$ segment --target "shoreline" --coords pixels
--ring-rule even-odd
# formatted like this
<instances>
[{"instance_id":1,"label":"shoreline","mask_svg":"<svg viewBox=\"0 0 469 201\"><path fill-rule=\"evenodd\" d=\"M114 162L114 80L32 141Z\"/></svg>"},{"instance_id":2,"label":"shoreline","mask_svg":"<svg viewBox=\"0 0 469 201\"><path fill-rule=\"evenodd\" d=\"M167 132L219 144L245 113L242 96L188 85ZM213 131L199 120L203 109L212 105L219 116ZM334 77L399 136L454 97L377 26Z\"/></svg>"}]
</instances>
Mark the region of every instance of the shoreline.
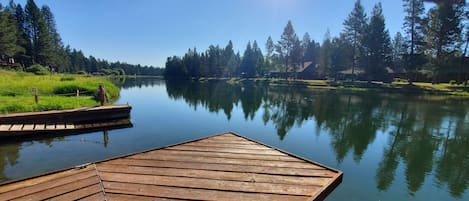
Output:
<instances>
[{"instance_id":1,"label":"shoreline","mask_svg":"<svg viewBox=\"0 0 469 201\"><path fill-rule=\"evenodd\" d=\"M71 109L82 107L93 106L99 105L96 94L100 84L104 84L109 103L115 102L120 95L120 89L106 77L90 77L78 75L68 74L38 75L23 72L0 70L0 114L7 114L23 112L46 111L52 110Z\"/></svg>"},{"instance_id":2,"label":"shoreline","mask_svg":"<svg viewBox=\"0 0 469 201\"><path fill-rule=\"evenodd\" d=\"M412 86L405 82L395 82L391 83L373 82L369 83L366 81L340 81L318 80L290 80L266 78L201 78L197 79L191 79L197 81L224 80L229 83L235 84L245 82L267 83L271 86L295 86L304 87L310 89L332 90L362 92L368 91L373 92L385 92L389 93L433 95L442 95L456 97L469 98L469 86L465 87L460 85L441 84L435 84L419 82L414 82Z\"/></svg>"}]
</instances>

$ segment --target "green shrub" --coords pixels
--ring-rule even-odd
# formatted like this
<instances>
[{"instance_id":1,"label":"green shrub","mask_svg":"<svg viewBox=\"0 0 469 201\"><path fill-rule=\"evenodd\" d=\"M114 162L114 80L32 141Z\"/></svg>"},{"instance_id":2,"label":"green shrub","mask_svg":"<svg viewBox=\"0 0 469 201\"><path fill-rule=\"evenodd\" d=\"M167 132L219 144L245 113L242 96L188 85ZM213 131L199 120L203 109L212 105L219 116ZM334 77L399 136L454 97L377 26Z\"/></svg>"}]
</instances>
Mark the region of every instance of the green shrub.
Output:
<instances>
[{"instance_id":1,"label":"green shrub","mask_svg":"<svg viewBox=\"0 0 469 201\"><path fill-rule=\"evenodd\" d=\"M35 106L35 111L43 111L56 110L60 110L65 109L62 105L58 104L39 104Z\"/></svg>"},{"instance_id":2,"label":"green shrub","mask_svg":"<svg viewBox=\"0 0 469 201\"><path fill-rule=\"evenodd\" d=\"M452 85L456 85L457 83L458 82L454 80L450 80L449 84Z\"/></svg>"},{"instance_id":3,"label":"green shrub","mask_svg":"<svg viewBox=\"0 0 469 201\"><path fill-rule=\"evenodd\" d=\"M45 75L49 74L49 71L44 67L38 64L35 64L31 66L26 68L25 70L26 72L30 72L35 74L38 75Z\"/></svg>"},{"instance_id":4,"label":"green shrub","mask_svg":"<svg viewBox=\"0 0 469 201\"><path fill-rule=\"evenodd\" d=\"M17 93L9 91L4 91L6 92L0 92L1 97L2 96L7 96L14 97L19 94L17 94Z\"/></svg>"},{"instance_id":5,"label":"green shrub","mask_svg":"<svg viewBox=\"0 0 469 201\"><path fill-rule=\"evenodd\" d=\"M114 72L110 69L106 69L104 68L100 70L99 73L101 73L105 75L110 75Z\"/></svg>"},{"instance_id":6,"label":"green shrub","mask_svg":"<svg viewBox=\"0 0 469 201\"><path fill-rule=\"evenodd\" d=\"M90 91L86 88L75 85L64 85L66 86L62 86L56 87L53 91L53 93L57 95L66 95L71 96L75 95L77 88L80 92L81 93L86 91Z\"/></svg>"},{"instance_id":7,"label":"green shrub","mask_svg":"<svg viewBox=\"0 0 469 201\"><path fill-rule=\"evenodd\" d=\"M73 77L64 77L60 78L60 81L73 81L76 79Z\"/></svg>"},{"instance_id":8,"label":"green shrub","mask_svg":"<svg viewBox=\"0 0 469 201\"><path fill-rule=\"evenodd\" d=\"M19 104L10 104L12 105L8 105L4 107L0 110L0 113L4 114L11 113L20 112L24 112L29 110L31 109L23 105Z\"/></svg>"},{"instance_id":9,"label":"green shrub","mask_svg":"<svg viewBox=\"0 0 469 201\"><path fill-rule=\"evenodd\" d=\"M18 63L13 63L15 64L12 64L10 68L13 70L18 71L23 71L23 66L22 65Z\"/></svg>"},{"instance_id":10,"label":"green shrub","mask_svg":"<svg viewBox=\"0 0 469 201\"><path fill-rule=\"evenodd\" d=\"M398 78L394 78L394 81L397 82L407 82L407 80L406 79Z\"/></svg>"},{"instance_id":11,"label":"green shrub","mask_svg":"<svg viewBox=\"0 0 469 201\"><path fill-rule=\"evenodd\" d=\"M89 74L85 71L78 71L77 74L82 75L86 75Z\"/></svg>"}]
</instances>

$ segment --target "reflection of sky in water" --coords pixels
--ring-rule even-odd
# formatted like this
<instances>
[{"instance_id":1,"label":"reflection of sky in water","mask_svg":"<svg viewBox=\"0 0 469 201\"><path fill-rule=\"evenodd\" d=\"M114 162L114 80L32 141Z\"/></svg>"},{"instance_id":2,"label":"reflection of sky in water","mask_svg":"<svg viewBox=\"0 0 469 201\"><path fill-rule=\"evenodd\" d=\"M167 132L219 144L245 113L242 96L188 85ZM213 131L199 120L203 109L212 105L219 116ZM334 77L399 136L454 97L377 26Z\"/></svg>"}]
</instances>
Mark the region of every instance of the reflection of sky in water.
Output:
<instances>
[{"instance_id":1,"label":"reflection of sky in water","mask_svg":"<svg viewBox=\"0 0 469 201\"><path fill-rule=\"evenodd\" d=\"M460 101L427 101L420 97L411 98L394 95L358 94L307 91L295 89L244 86L242 90L235 85L219 84L179 84L168 86L162 81L153 81L138 87L124 84L119 103L129 103L133 106L132 115L133 128L100 132L5 145L1 145L0 153L4 158L4 175L12 179L23 177L125 154L168 145L226 131L234 131L246 136L304 157L344 171L344 181L327 200L468 200L467 184L461 185L456 193L448 187L448 183L469 182L469 150L468 105ZM8 156L13 166L9 165ZM456 173L461 176L455 178Z\"/></svg>"}]
</instances>

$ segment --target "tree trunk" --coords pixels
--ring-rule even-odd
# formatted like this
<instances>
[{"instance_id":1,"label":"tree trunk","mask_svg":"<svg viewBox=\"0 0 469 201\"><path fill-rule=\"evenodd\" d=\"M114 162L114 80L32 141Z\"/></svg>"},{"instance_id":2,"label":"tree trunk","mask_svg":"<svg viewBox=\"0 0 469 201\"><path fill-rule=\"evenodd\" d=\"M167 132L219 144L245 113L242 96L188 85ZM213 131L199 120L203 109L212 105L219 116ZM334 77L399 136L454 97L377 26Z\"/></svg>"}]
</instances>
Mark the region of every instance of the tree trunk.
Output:
<instances>
[{"instance_id":1,"label":"tree trunk","mask_svg":"<svg viewBox=\"0 0 469 201\"><path fill-rule=\"evenodd\" d=\"M469 43L469 37L467 37L465 46L463 55L462 56L460 66L460 72L458 76L458 83L460 83L460 84L464 82L466 87L467 85L467 76L468 72L464 73L466 74L465 78L466 76L465 80L461 80L463 73L463 67L465 62L465 58L466 56Z\"/></svg>"},{"instance_id":2,"label":"tree trunk","mask_svg":"<svg viewBox=\"0 0 469 201\"><path fill-rule=\"evenodd\" d=\"M284 74L285 74L284 77L286 81L288 77L288 58L286 58L285 61L285 65Z\"/></svg>"}]
</instances>

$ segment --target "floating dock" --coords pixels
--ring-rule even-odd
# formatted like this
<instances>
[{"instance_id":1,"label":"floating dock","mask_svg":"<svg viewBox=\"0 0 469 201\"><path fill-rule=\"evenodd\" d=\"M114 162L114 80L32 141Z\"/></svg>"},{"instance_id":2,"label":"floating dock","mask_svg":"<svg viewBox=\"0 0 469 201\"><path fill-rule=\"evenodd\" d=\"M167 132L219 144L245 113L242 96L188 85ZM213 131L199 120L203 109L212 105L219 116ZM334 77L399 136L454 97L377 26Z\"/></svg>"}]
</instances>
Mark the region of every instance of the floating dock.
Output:
<instances>
[{"instance_id":1,"label":"floating dock","mask_svg":"<svg viewBox=\"0 0 469 201\"><path fill-rule=\"evenodd\" d=\"M230 200L250 200L261 201L284 200L291 201L322 200L342 182L342 172L251 140L233 133L226 133L180 144L138 153L85 165L32 178L7 183L0 186L0 200L150 200L215 200L219 201Z\"/></svg>"},{"instance_id":2,"label":"floating dock","mask_svg":"<svg viewBox=\"0 0 469 201\"><path fill-rule=\"evenodd\" d=\"M127 105L112 105L110 106L88 107L75 109L38 112L19 113L4 115L0 115L0 137L31 136L37 136L44 133L49 134L79 133L104 128L112 128L131 127L130 116L131 106Z\"/></svg>"}]
</instances>

